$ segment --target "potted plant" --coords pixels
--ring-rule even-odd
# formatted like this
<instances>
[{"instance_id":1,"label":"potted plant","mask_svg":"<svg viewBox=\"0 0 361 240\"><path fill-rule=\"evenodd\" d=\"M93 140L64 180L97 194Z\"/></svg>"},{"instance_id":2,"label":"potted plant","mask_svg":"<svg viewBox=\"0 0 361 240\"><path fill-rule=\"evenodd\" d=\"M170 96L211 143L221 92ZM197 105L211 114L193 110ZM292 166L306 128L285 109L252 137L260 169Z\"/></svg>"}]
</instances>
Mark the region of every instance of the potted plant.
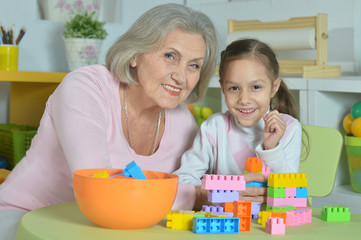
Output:
<instances>
[{"instance_id":1,"label":"potted plant","mask_svg":"<svg viewBox=\"0 0 361 240\"><path fill-rule=\"evenodd\" d=\"M107 32L104 27L105 22L98 21L95 16L96 12L81 11L75 15L68 21L66 21L65 26L65 32L63 33L63 37L65 44L69 70L71 71L82 66L93 64L97 63L97 60L101 49L101 45L103 41L107 35Z\"/></svg>"}]
</instances>

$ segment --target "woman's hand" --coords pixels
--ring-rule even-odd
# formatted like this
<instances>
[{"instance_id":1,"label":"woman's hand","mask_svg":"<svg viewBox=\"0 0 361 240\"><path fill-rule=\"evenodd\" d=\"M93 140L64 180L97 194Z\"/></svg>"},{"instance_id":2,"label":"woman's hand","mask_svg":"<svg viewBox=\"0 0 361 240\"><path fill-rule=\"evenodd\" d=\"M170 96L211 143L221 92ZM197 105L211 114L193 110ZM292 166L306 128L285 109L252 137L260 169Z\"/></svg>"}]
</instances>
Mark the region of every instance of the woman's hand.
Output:
<instances>
[{"instance_id":1,"label":"woman's hand","mask_svg":"<svg viewBox=\"0 0 361 240\"><path fill-rule=\"evenodd\" d=\"M244 201L261 202L261 203L265 202L267 189L266 187L246 187L246 191L239 191L239 199L240 201ZM242 174L246 183L255 182L266 182L267 180L265 176L260 173L256 173L248 172L243 174Z\"/></svg>"},{"instance_id":2,"label":"woman's hand","mask_svg":"<svg viewBox=\"0 0 361 240\"><path fill-rule=\"evenodd\" d=\"M263 118L265 122L265 126L263 132L263 146L264 150L272 149L276 147L279 143L280 140L284 134L286 129L286 123L283 119L280 114L277 110L274 110L264 115Z\"/></svg>"}]
</instances>

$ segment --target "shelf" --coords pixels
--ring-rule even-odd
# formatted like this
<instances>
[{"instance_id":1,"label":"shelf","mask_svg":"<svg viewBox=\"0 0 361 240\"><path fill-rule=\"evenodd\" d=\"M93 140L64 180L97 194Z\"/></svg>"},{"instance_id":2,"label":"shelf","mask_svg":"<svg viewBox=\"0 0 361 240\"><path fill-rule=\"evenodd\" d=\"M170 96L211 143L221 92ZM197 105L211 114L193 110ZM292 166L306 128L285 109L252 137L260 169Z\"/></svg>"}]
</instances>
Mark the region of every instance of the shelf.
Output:
<instances>
[{"instance_id":1,"label":"shelf","mask_svg":"<svg viewBox=\"0 0 361 240\"><path fill-rule=\"evenodd\" d=\"M65 72L41 72L21 71L0 71L0 81L11 82L32 83L60 83L67 73Z\"/></svg>"},{"instance_id":2,"label":"shelf","mask_svg":"<svg viewBox=\"0 0 361 240\"><path fill-rule=\"evenodd\" d=\"M361 214L361 193L356 193L358 192L353 191L350 185L338 185L340 186L335 186L333 192L327 196L325 197L313 197L313 207L317 207L321 208L324 206L342 206L349 207L350 211L354 213L358 213Z\"/></svg>"}]
</instances>

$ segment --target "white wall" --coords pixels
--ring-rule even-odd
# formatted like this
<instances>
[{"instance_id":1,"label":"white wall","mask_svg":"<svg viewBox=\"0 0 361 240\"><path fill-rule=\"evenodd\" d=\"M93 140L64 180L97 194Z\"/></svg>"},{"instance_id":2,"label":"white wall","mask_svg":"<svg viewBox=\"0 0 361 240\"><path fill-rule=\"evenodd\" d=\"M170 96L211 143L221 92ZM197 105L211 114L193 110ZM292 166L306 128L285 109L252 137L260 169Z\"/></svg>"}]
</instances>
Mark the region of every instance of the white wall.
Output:
<instances>
[{"instance_id":1,"label":"white wall","mask_svg":"<svg viewBox=\"0 0 361 240\"><path fill-rule=\"evenodd\" d=\"M235 1L217 0L105 0L114 4L114 8L106 6L120 16L118 22L107 23L105 26L109 34L103 44L99 63L104 63L105 53L118 36L125 32L132 22L145 11L156 5L170 2L186 4L207 14L213 19L220 36L220 48L224 49L227 30L227 20L231 18L242 20L251 20L256 19L264 21L286 20L292 17L313 16L319 13L327 13L329 17L328 25L329 29L329 63L342 64L342 70L348 72L354 69L354 31L355 19L360 19L358 12L354 7L360 8L359 0L281 0L241 0ZM64 30L64 23L40 19L40 14L36 0L0 0L0 24L6 27L13 26L15 32L19 31L20 27L27 27L27 32L20 44L19 61L19 71L52 71L63 72L67 71L67 64L64 45L61 36ZM6 83L0 83L0 122L5 122L7 118L7 103L9 88ZM108 16L106 12L102 15Z\"/></svg>"}]
</instances>

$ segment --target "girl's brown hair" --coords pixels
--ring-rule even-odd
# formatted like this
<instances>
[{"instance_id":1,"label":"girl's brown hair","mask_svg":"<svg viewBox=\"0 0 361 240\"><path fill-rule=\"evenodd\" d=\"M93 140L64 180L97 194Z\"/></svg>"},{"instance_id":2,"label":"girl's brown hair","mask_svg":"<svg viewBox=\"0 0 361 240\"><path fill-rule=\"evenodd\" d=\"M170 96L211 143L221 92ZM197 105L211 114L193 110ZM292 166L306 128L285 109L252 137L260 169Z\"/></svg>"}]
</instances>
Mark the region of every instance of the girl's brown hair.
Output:
<instances>
[{"instance_id":1,"label":"girl's brown hair","mask_svg":"<svg viewBox=\"0 0 361 240\"><path fill-rule=\"evenodd\" d=\"M267 71L267 73L273 84L275 80L279 78L279 65L275 54L271 48L266 44L258 40L254 39L240 39L242 40L237 40L228 45L226 49L221 53L221 59L219 71L220 81L221 85L225 69L230 62L236 60L249 58L253 58L263 64ZM298 120L298 115L295 106L295 102L286 84L281 80L280 86L276 94L271 100L271 110L276 109L281 113L284 113L290 115Z\"/></svg>"}]
</instances>

